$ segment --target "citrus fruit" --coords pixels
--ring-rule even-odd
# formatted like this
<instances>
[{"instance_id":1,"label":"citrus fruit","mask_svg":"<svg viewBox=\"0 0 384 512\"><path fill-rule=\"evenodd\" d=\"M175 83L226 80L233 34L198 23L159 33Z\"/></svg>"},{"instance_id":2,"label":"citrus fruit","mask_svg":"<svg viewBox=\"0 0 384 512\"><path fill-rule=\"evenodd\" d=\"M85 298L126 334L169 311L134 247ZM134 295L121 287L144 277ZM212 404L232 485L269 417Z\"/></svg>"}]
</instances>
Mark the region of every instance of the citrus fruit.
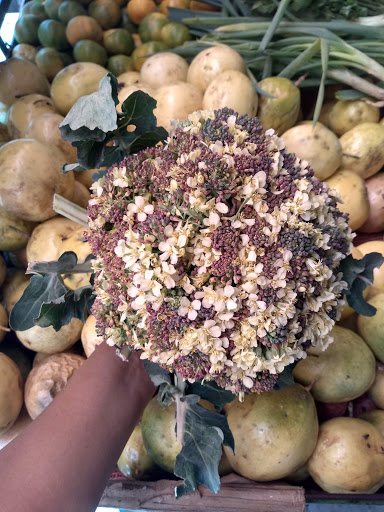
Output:
<instances>
[{"instance_id":1,"label":"citrus fruit","mask_svg":"<svg viewBox=\"0 0 384 512\"><path fill-rule=\"evenodd\" d=\"M60 6L64 1L65 0L45 0L44 4L45 11L49 18L52 19L58 20L59 19L58 15L58 11Z\"/></svg>"},{"instance_id":2,"label":"citrus fruit","mask_svg":"<svg viewBox=\"0 0 384 512\"><path fill-rule=\"evenodd\" d=\"M157 12L152 13L148 14L144 17L139 26L139 34L141 39L143 43L150 41L162 41L161 32L164 26L170 23L165 14Z\"/></svg>"},{"instance_id":3,"label":"citrus fruit","mask_svg":"<svg viewBox=\"0 0 384 512\"><path fill-rule=\"evenodd\" d=\"M134 44L133 39L131 35L127 30L120 28L116 28L105 31L103 37L103 44L109 55L129 55L133 52Z\"/></svg>"},{"instance_id":4,"label":"citrus fruit","mask_svg":"<svg viewBox=\"0 0 384 512\"><path fill-rule=\"evenodd\" d=\"M63 2L60 6L58 10L58 17L60 21L66 24L73 18L80 15L86 15L87 13L86 9L82 5L77 2L72 0L68 0Z\"/></svg>"},{"instance_id":5,"label":"citrus fruit","mask_svg":"<svg viewBox=\"0 0 384 512\"><path fill-rule=\"evenodd\" d=\"M99 23L103 29L109 29L117 26L120 20L120 8L115 0L93 0L88 7L88 11L89 15L96 19Z\"/></svg>"},{"instance_id":6,"label":"citrus fruit","mask_svg":"<svg viewBox=\"0 0 384 512\"><path fill-rule=\"evenodd\" d=\"M164 26L161 31L161 40L170 48L174 48L181 45L186 41L190 40L191 38L188 27L181 23L175 22L171 22Z\"/></svg>"},{"instance_id":7,"label":"citrus fruit","mask_svg":"<svg viewBox=\"0 0 384 512\"><path fill-rule=\"evenodd\" d=\"M132 57L135 70L139 71L146 60L150 56L158 52L167 50L168 48L164 43L156 41L149 41L137 47L132 53Z\"/></svg>"},{"instance_id":8,"label":"citrus fruit","mask_svg":"<svg viewBox=\"0 0 384 512\"><path fill-rule=\"evenodd\" d=\"M33 45L37 45L39 43L38 34L38 29L41 22L41 18L31 14L27 14L21 16L18 20L15 26L15 38L18 43L24 43Z\"/></svg>"},{"instance_id":9,"label":"citrus fruit","mask_svg":"<svg viewBox=\"0 0 384 512\"><path fill-rule=\"evenodd\" d=\"M35 60L36 64L39 68L49 80L52 80L60 70L64 67L64 63L62 58L59 52L53 48L42 48L37 52Z\"/></svg>"},{"instance_id":10,"label":"citrus fruit","mask_svg":"<svg viewBox=\"0 0 384 512\"><path fill-rule=\"evenodd\" d=\"M30 1L25 4L21 12L21 15L31 14L36 16L43 20L47 19L48 17L45 10L44 6L42 4L35 1Z\"/></svg>"},{"instance_id":11,"label":"citrus fruit","mask_svg":"<svg viewBox=\"0 0 384 512\"><path fill-rule=\"evenodd\" d=\"M66 31L66 35L69 42L73 47L78 41L85 39L90 39L98 42L102 42L103 33L102 29L98 22L93 18L89 16L80 15L70 20L67 26Z\"/></svg>"},{"instance_id":12,"label":"citrus fruit","mask_svg":"<svg viewBox=\"0 0 384 512\"><path fill-rule=\"evenodd\" d=\"M152 0L130 0L126 8L129 17L135 24L139 24L146 15L152 12L156 12L157 8L155 2Z\"/></svg>"},{"instance_id":13,"label":"citrus fruit","mask_svg":"<svg viewBox=\"0 0 384 512\"><path fill-rule=\"evenodd\" d=\"M42 46L53 48L60 51L63 51L69 48L69 44L66 35L66 28L64 24L60 22L55 20L50 19L42 22L39 27L38 32L38 37L40 42Z\"/></svg>"},{"instance_id":14,"label":"citrus fruit","mask_svg":"<svg viewBox=\"0 0 384 512\"><path fill-rule=\"evenodd\" d=\"M29 61L34 62L37 51L37 49L33 46L29 44L22 43L15 46L12 51L12 55L13 57L17 57L29 60Z\"/></svg>"},{"instance_id":15,"label":"citrus fruit","mask_svg":"<svg viewBox=\"0 0 384 512\"><path fill-rule=\"evenodd\" d=\"M114 55L108 59L107 68L112 74L116 77L128 71L132 71L134 70L132 57L124 55Z\"/></svg>"},{"instance_id":16,"label":"citrus fruit","mask_svg":"<svg viewBox=\"0 0 384 512\"><path fill-rule=\"evenodd\" d=\"M105 49L99 44L94 41L85 39L77 42L74 47L73 52L74 59L78 62L92 62L99 65L104 66L107 61L107 54Z\"/></svg>"},{"instance_id":17,"label":"citrus fruit","mask_svg":"<svg viewBox=\"0 0 384 512\"><path fill-rule=\"evenodd\" d=\"M168 8L168 7L172 7L185 9L189 9L190 5L190 1L188 0L163 0L160 4L160 11L165 14L167 15L169 13Z\"/></svg>"}]
</instances>

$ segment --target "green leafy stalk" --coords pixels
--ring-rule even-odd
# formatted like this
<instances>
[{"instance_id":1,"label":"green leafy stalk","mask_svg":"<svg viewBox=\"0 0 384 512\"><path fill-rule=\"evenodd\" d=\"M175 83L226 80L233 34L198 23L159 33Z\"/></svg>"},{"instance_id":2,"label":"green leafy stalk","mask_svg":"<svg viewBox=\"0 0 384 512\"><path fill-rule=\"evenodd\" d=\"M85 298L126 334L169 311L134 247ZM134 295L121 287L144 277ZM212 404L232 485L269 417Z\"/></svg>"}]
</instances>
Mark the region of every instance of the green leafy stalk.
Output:
<instances>
[{"instance_id":1,"label":"green leafy stalk","mask_svg":"<svg viewBox=\"0 0 384 512\"><path fill-rule=\"evenodd\" d=\"M290 4L291 0L281 0L281 1L277 10L260 44L259 50L260 54L264 52L269 43L272 39L277 28L284 15L284 13L289 4Z\"/></svg>"},{"instance_id":2,"label":"green leafy stalk","mask_svg":"<svg viewBox=\"0 0 384 512\"><path fill-rule=\"evenodd\" d=\"M322 39L321 42L321 54L322 70L322 74L319 86L317 98L313 118L313 126L315 126L319 118L324 99L325 86L325 82L327 74L328 69L329 49L330 46L329 41Z\"/></svg>"}]
</instances>

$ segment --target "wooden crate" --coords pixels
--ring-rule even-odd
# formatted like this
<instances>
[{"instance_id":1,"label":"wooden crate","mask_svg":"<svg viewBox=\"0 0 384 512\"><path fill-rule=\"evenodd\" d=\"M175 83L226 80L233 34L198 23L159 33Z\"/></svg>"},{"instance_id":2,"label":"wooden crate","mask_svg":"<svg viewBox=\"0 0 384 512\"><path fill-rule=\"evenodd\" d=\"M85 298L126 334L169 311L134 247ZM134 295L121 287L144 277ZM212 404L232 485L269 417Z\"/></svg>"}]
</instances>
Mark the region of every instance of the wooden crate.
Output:
<instances>
[{"instance_id":1,"label":"wooden crate","mask_svg":"<svg viewBox=\"0 0 384 512\"><path fill-rule=\"evenodd\" d=\"M303 487L290 485L279 482L257 483L236 475L232 474L221 478L221 488L217 496L203 486L199 487L197 491L176 500L174 496L174 489L178 482L174 480L161 480L154 482L138 482L120 479L110 480L105 490L99 505L101 506L153 512L165 511L170 512L305 512L305 492Z\"/></svg>"}]
</instances>

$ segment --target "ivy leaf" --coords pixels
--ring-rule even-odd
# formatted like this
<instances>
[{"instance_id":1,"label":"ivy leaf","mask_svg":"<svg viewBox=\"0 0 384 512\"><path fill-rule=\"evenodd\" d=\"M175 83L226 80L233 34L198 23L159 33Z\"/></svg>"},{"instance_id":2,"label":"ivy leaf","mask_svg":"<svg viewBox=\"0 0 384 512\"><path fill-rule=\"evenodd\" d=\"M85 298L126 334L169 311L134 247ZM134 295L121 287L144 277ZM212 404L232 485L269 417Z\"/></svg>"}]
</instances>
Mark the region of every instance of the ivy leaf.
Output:
<instances>
[{"instance_id":1,"label":"ivy leaf","mask_svg":"<svg viewBox=\"0 0 384 512\"><path fill-rule=\"evenodd\" d=\"M66 251L60 256L58 260L54 261L46 262L31 262L28 267L27 273L34 273L43 275L48 274L52 274L65 273L70 271L76 266L77 262L77 255L72 251Z\"/></svg>"},{"instance_id":2,"label":"ivy leaf","mask_svg":"<svg viewBox=\"0 0 384 512\"><path fill-rule=\"evenodd\" d=\"M198 382L195 382L188 385L188 394L196 394L200 397L208 401L214 405L216 410L219 411L228 403L232 402L236 397L236 396L229 391L225 389L220 387L214 382L207 382L203 384Z\"/></svg>"},{"instance_id":3,"label":"ivy leaf","mask_svg":"<svg viewBox=\"0 0 384 512\"><path fill-rule=\"evenodd\" d=\"M44 276L38 275L32 276L30 281L22 296L12 309L9 321L11 329L17 331L23 331L35 326L34 319L39 316L41 307L43 303L48 303L59 298L67 292L67 289L63 283L62 279L55 274L49 274Z\"/></svg>"},{"instance_id":4,"label":"ivy leaf","mask_svg":"<svg viewBox=\"0 0 384 512\"><path fill-rule=\"evenodd\" d=\"M130 153L136 153L150 147L154 147L157 143L166 139L168 134L164 128L160 127L155 127L153 130L138 136L133 141L130 145Z\"/></svg>"},{"instance_id":5,"label":"ivy leaf","mask_svg":"<svg viewBox=\"0 0 384 512\"><path fill-rule=\"evenodd\" d=\"M85 141L73 142L72 145L77 148L77 160L81 166L88 169L100 167L104 165L103 163L104 155L106 147L105 145L109 140L109 138L101 142L99 141Z\"/></svg>"},{"instance_id":6,"label":"ivy leaf","mask_svg":"<svg viewBox=\"0 0 384 512\"><path fill-rule=\"evenodd\" d=\"M220 479L218 471L218 465L222 455L222 444L229 446L234 450L234 441L225 416L213 411L209 411L197 403L201 398L197 395L187 395L180 399L185 414L185 425L182 448L176 459L174 470L176 476L183 478L184 482L175 488L175 496L178 498L189 492L193 492L199 484L203 484L214 493L218 493L220 486Z\"/></svg>"},{"instance_id":7,"label":"ivy leaf","mask_svg":"<svg viewBox=\"0 0 384 512\"><path fill-rule=\"evenodd\" d=\"M347 282L347 288L344 292L346 296L348 303L356 312L365 316L373 316L376 312L376 308L366 302L363 293L367 286L371 285L373 281L374 268L380 268L384 261L384 257L379 253L373 252L366 255L361 259L355 259L349 254L340 264L339 269L343 274L343 280Z\"/></svg>"},{"instance_id":8,"label":"ivy leaf","mask_svg":"<svg viewBox=\"0 0 384 512\"><path fill-rule=\"evenodd\" d=\"M70 322L72 318L77 318L84 323L85 323L87 315L90 309L90 300L93 295L93 289L90 285L73 290L69 290L63 295L49 302L44 302L41 306L39 314L34 320L35 325L42 327L47 327L52 326L56 332L60 330L62 326L66 325Z\"/></svg>"},{"instance_id":9,"label":"ivy leaf","mask_svg":"<svg viewBox=\"0 0 384 512\"><path fill-rule=\"evenodd\" d=\"M131 125L135 125L135 133L138 135L142 134L148 131L153 131L156 127L157 121L153 111L156 107L157 101L150 96L142 91L138 90L133 93L123 102L121 107L124 117L119 122L119 126L123 124L126 126Z\"/></svg>"},{"instance_id":10,"label":"ivy leaf","mask_svg":"<svg viewBox=\"0 0 384 512\"><path fill-rule=\"evenodd\" d=\"M274 386L273 390L280 390L285 388L285 387L293 385L295 382L293 377L292 372L298 361L294 361L296 362L290 364L285 367L282 373L280 373L277 381Z\"/></svg>"},{"instance_id":11,"label":"ivy leaf","mask_svg":"<svg viewBox=\"0 0 384 512\"><path fill-rule=\"evenodd\" d=\"M117 113L115 108L117 99L117 87L115 83L116 79L110 74L108 74L100 80L98 91L82 97L78 99L59 126L63 140L71 142L87 141L104 141L107 133L117 129Z\"/></svg>"}]
</instances>

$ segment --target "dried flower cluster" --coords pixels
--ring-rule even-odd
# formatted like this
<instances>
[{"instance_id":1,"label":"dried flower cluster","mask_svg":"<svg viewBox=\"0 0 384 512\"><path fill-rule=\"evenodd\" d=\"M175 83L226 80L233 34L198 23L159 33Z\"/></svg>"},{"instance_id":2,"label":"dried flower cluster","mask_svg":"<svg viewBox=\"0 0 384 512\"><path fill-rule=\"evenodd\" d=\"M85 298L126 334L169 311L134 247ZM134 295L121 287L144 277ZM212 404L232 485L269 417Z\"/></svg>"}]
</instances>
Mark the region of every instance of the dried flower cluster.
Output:
<instances>
[{"instance_id":1,"label":"dried flower cluster","mask_svg":"<svg viewBox=\"0 0 384 512\"><path fill-rule=\"evenodd\" d=\"M236 393L271 389L285 366L306 355L305 350L310 344L325 347L331 340L330 333L343 303L341 293L345 285L337 271L340 262L350 250L353 236L347 224L347 218L338 210L336 194L315 178L307 163L286 152L283 141L270 129L264 134L258 120L224 109L217 111L199 111L192 114L164 144L129 157L108 171L107 176L94 184L94 193L89 208L90 229L88 236L95 259L95 285L97 296L93 311L97 319L98 332L112 345L143 349L142 356L180 374L190 381L197 379L213 380L219 385Z\"/></svg>"}]
</instances>

